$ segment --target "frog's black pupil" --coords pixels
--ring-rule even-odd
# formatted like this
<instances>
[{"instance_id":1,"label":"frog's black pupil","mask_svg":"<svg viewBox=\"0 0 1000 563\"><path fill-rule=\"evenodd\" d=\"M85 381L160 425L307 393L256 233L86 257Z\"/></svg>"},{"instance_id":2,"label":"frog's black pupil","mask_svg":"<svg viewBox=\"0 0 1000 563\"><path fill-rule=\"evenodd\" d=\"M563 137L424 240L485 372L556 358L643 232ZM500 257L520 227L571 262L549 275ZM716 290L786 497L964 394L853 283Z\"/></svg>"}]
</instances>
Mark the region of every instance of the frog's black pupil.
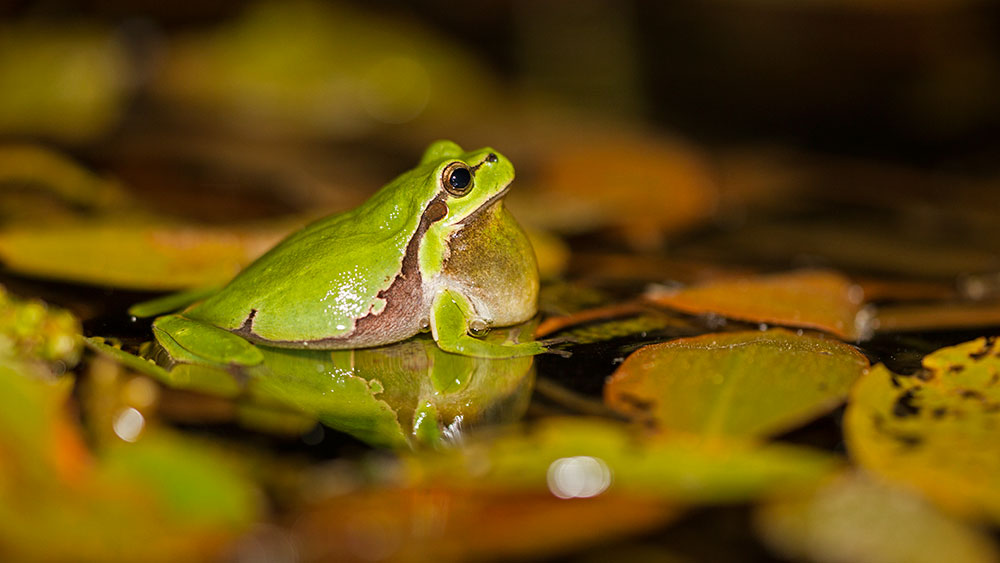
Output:
<instances>
[{"instance_id":1,"label":"frog's black pupil","mask_svg":"<svg viewBox=\"0 0 1000 563\"><path fill-rule=\"evenodd\" d=\"M450 185L457 190L463 190L471 184L472 177L471 172L465 168L458 168L453 170L449 178Z\"/></svg>"}]
</instances>

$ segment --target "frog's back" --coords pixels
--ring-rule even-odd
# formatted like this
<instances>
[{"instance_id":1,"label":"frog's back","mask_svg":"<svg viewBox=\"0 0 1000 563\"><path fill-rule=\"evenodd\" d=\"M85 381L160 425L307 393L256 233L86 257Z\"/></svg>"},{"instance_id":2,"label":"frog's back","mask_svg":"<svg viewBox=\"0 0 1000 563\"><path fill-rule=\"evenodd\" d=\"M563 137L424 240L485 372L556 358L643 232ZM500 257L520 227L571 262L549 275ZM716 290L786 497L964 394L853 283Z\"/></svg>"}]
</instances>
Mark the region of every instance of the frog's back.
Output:
<instances>
[{"instance_id":1,"label":"frog's back","mask_svg":"<svg viewBox=\"0 0 1000 563\"><path fill-rule=\"evenodd\" d=\"M394 197L391 183L358 209L319 220L287 238L251 264L218 293L186 312L186 316L233 331L252 340L280 346L306 347L313 345L335 348L341 340L345 347L375 344L370 342L356 342L358 319L381 316L387 302L382 296L397 282L408 246L420 223L422 213L428 202L422 197ZM405 175L392 184L405 180Z\"/></svg>"}]
</instances>

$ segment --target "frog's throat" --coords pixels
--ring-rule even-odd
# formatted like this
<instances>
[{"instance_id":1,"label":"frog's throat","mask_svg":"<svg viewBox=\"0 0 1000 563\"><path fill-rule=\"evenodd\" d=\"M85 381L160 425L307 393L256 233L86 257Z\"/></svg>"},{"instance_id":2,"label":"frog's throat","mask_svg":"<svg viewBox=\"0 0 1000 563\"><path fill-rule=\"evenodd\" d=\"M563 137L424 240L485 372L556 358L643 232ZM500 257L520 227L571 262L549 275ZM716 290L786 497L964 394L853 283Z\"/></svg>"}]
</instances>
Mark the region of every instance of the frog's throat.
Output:
<instances>
[{"instance_id":1,"label":"frog's throat","mask_svg":"<svg viewBox=\"0 0 1000 563\"><path fill-rule=\"evenodd\" d=\"M371 312L356 320L352 332L333 337L311 340L275 340L265 339L253 332L253 320L257 310L253 310L241 326L233 332L250 341L276 347L289 348L310 348L321 349L358 348L383 345L405 339L420 331L419 321L423 303L422 292L423 288L418 255L421 241L431 225L447 216L448 209L443 192L430 201L422 214L418 227L407 243L400 271L389 286L378 293L377 297L385 300L385 307L377 313Z\"/></svg>"},{"instance_id":2,"label":"frog's throat","mask_svg":"<svg viewBox=\"0 0 1000 563\"><path fill-rule=\"evenodd\" d=\"M508 183L505 187L465 217L458 221L457 224L464 226L474 220L479 215L497 203L501 201L503 197L507 194L510 189L512 183Z\"/></svg>"}]
</instances>

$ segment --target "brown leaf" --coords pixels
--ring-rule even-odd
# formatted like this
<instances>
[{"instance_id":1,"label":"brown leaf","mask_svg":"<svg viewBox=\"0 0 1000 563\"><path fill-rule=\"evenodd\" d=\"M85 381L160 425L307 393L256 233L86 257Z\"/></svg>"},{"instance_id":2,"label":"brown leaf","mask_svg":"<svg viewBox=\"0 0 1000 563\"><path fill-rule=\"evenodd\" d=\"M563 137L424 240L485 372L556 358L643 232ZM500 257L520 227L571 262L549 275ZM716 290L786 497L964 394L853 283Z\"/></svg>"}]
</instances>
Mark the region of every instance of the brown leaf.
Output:
<instances>
[{"instance_id":1,"label":"brown leaf","mask_svg":"<svg viewBox=\"0 0 1000 563\"><path fill-rule=\"evenodd\" d=\"M583 499L560 499L548 493L528 493L473 491L444 487L371 490L329 499L312 507L296 518L292 529L302 547L302 556L306 560L355 561L446 561L552 555L561 551L644 531L673 519L677 510L655 499L609 495Z\"/></svg>"}]
</instances>

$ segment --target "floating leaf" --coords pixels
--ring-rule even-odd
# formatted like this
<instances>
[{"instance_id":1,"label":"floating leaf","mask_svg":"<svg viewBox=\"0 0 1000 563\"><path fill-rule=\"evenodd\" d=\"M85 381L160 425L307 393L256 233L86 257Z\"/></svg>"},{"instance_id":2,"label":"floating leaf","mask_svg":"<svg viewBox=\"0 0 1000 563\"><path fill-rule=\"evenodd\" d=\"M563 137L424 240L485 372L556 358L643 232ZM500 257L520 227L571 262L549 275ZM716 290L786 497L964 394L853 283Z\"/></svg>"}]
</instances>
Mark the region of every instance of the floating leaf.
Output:
<instances>
[{"instance_id":1,"label":"floating leaf","mask_svg":"<svg viewBox=\"0 0 1000 563\"><path fill-rule=\"evenodd\" d=\"M694 433L707 438L724 437L760 438L789 430L834 408L844 400L852 382L869 366L865 357L852 347L837 341L810 336L799 336L778 328L770 331L710 334L646 346L628 357L605 386L605 400L611 407L663 431Z\"/></svg>"},{"instance_id":2,"label":"floating leaf","mask_svg":"<svg viewBox=\"0 0 1000 563\"><path fill-rule=\"evenodd\" d=\"M654 290L646 296L654 302L684 312L694 314L712 313L739 320L817 329L826 331L845 339L854 339L861 336L856 323L861 307L863 293L860 288L841 275L832 272L807 270L782 274L713 282L678 290Z\"/></svg>"},{"instance_id":3,"label":"floating leaf","mask_svg":"<svg viewBox=\"0 0 1000 563\"><path fill-rule=\"evenodd\" d=\"M662 502L640 497L604 496L596 498L563 500L546 493L500 493L450 488L446 482L415 488L374 490L331 498L308 509L291 525L305 560L342 561L398 560L409 561L446 561L545 556L652 529L673 519L678 511Z\"/></svg>"},{"instance_id":4,"label":"floating leaf","mask_svg":"<svg viewBox=\"0 0 1000 563\"><path fill-rule=\"evenodd\" d=\"M224 284L245 266L292 230L297 220L285 223L231 228L170 225L153 225L138 222L81 224L41 227L37 226L13 227L0 232L0 258L6 267L19 272L35 276L126 288L156 290L171 290Z\"/></svg>"},{"instance_id":5,"label":"floating leaf","mask_svg":"<svg viewBox=\"0 0 1000 563\"><path fill-rule=\"evenodd\" d=\"M582 344L598 342L635 335L644 336L648 333L672 329L683 334L692 334L696 330L688 320L652 309L640 303L626 303L585 310L571 315L550 318L540 324L535 337L543 337L558 333L560 338L564 338L576 344Z\"/></svg>"},{"instance_id":6,"label":"floating leaf","mask_svg":"<svg viewBox=\"0 0 1000 563\"><path fill-rule=\"evenodd\" d=\"M219 290L219 287L206 287L173 293L151 300L138 303L127 309L130 315L140 318L148 318L180 310L196 302L206 298Z\"/></svg>"},{"instance_id":7,"label":"floating leaf","mask_svg":"<svg viewBox=\"0 0 1000 563\"><path fill-rule=\"evenodd\" d=\"M226 370L212 366L188 364L179 364L168 370L156 364L153 360L131 354L109 344L99 337L85 338L87 346L97 352L105 355L122 365L132 370L145 375L169 387L200 392L222 397L231 398L238 396L243 390L243 386Z\"/></svg>"},{"instance_id":8,"label":"floating leaf","mask_svg":"<svg viewBox=\"0 0 1000 563\"><path fill-rule=\"evenodd\" d=\"M877 314L875 327L878 332L892 332L938 330L950 330L987 327L1000 325L1000 302L952 302L942 301L937 303L903 304L879 307Z\"/></svg>"},{"instance_id":9,"label":"floating leaf","mask_svg":"<svg viewBox=\"0 0 1000 563\"><path fill-rule=\"evenodd\" d=\"M699 504L740 502L810 487L840 464L836 457L815 450L787 445L758 446L739 441L724 440L711 444L680 437L659 437L638 441L627 425L606 419L557 418L540 421L526 432L511 428L497 436L485 436L462 449L435 456L430 454L414 458L410 469L421 479L430 483L446 480L454 486L491 490L548 491L563 498L588 498L607 493L658 497L670 502Z\"/></svg>"},{"instance_id":10,"label":"floating leaf","mask_svg":"<svg viewBox=\"0 0 1000 563\"><path fill-rule=\"evenodd\" d=\"M1000 523L1000 423L1000 387L997 383L1000 365L998 340L981 338L932 353L924 359L925 373L920 376L900 377L879 364L856 383L845 416L845 436L850 453L859 464L875 473L918 489L941 506L960 514L990 518Z\"/></svg>"},{"instance_id":11,"label":"floating leaf","mask_svg":"<svg viewBox=\"0 0 1000 563\"><path fill-rule=\"evenodd\" d=\"M889 487L861 474L851 473L843 476L806 497L776 501L765 505L758 510L756 521L763 538L783 559L824 563L865 561L912 563L966 563L997 562L1000 558L996 547L987 536L940 513L924 501L901 489Z\"/></svg>"}]
</instances>

